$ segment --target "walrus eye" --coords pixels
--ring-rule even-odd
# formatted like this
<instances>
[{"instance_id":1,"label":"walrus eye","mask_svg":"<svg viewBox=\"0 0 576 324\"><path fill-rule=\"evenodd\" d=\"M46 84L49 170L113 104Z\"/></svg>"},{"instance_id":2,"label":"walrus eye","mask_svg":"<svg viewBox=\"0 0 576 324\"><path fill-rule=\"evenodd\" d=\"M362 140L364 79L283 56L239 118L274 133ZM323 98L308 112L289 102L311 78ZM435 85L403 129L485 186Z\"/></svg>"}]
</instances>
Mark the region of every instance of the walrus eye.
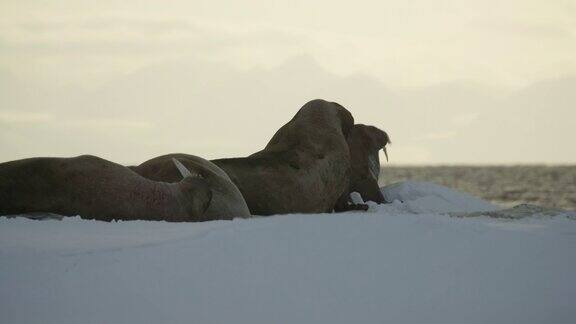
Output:
<instances>
[{"instance_id":1,"label":"walrus eye","mask_svg":"<svg viewBox=\"0 0 576 324\"><path fill-rule=\"evenodd\" d=\"M172 158L172 160L176 167L178 169L181 174L183 178L192 177L198 177L202 178L203 177L199 174L198 173L194 174L189 171L180 161L175 158Z\"/></svg>"}]
</instances>

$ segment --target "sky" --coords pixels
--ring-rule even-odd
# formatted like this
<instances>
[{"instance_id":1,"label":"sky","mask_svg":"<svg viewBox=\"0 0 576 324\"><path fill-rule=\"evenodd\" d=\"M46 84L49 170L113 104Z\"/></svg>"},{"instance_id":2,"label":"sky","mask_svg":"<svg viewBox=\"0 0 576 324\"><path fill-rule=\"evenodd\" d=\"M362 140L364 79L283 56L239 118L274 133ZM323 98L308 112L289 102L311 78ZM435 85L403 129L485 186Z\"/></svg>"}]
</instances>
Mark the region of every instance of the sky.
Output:
<instances>
[{"instance_id":1,"label":"sky","mask_svg":"<svg viewBox=\"0 0 576 324\"><path fill-rule=\"evenodd\" d=\"M576 150L573 143L576 120L576 2L557 0L544 1L522 0L447 1L406 0L354 1L165 1L3 0L0 4L0 161L39 156L72 156L91 153L124 164L138 163L163 153L182 152L210 158L245 156L263 148L278 128L290 119L306 101L317 98L339 102L351 111L357 123L370 124L387 131L393 142L389 150L392 164L451 164L576 163Z\"/></svg>"}]
</instances>

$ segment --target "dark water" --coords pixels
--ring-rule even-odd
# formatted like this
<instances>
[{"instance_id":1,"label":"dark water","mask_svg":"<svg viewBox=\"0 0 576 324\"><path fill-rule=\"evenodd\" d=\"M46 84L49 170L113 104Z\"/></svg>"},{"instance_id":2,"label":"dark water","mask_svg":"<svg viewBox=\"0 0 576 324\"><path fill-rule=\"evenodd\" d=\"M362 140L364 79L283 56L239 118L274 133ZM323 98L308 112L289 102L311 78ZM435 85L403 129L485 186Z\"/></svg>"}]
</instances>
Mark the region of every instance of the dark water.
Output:
<instances>
[{"instance_id":1,"label":"dark water","mask_svg":"<svg viewBox=\"0 0 576 324\"><path fill-rule=\"evenodd\" d=\"M544 207L559 208L570 210L576 210L576 165L571 166L467 166L395 167L383 167L380 177L380 184L384 185L400 181L411 180L432 182L466 192L501 205L510 206L522 203L536 204Z\"/></svg>"}]
</instances>

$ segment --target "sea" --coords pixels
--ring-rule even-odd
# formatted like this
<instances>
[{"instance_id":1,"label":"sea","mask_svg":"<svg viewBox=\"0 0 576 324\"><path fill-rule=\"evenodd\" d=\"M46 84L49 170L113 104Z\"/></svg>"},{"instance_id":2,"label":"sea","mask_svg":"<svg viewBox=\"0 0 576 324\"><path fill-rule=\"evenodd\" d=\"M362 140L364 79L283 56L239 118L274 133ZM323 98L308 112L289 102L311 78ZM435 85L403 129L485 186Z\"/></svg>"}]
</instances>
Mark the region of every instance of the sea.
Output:
<instances>
[{"instance_id":1,"label":"sea","mask_svg":"<svg viewBox=\"0 0 576 324\"><path fill-rule=\"evenodd\" d=\"M576 165L551 166L547 165L508 165L506 166L383 166L379 182L381 186L407 180L432 182L465 192L505 207L511 207L522 203L538 205L543 207L554 208L576 211Z\"/></svg>"}]
</instances>

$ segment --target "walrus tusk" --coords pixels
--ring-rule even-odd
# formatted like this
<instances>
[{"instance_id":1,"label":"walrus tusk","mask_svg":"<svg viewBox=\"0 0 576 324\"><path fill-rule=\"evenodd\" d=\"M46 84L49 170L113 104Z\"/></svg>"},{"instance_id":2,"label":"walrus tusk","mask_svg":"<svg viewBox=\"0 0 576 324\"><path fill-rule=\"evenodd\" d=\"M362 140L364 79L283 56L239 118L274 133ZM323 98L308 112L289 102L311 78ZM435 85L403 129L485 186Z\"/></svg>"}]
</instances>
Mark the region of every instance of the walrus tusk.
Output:
<instances>
[{"instance_id":1,"label":"walrus tusk","mask_svg":"<svg viewBox=\"0 0 576 324\"><path fill-rule=\"evenodd\" d=\"M384 147L383 150L385 154L386 160L388 163L389 159L386 147Z\"/></svg>"},{"instance_id":2,"label":"walrus tusk","mask_svg":"<svg viewBox=\"0 0 576 324\"><path fill-rule=\"evenodd\" d=\"M177 168L180 172L183 178L189 177L193 177L194 175L179 161L175 158L172 158L172 160Z\"/></svg>"}]
</instances>

